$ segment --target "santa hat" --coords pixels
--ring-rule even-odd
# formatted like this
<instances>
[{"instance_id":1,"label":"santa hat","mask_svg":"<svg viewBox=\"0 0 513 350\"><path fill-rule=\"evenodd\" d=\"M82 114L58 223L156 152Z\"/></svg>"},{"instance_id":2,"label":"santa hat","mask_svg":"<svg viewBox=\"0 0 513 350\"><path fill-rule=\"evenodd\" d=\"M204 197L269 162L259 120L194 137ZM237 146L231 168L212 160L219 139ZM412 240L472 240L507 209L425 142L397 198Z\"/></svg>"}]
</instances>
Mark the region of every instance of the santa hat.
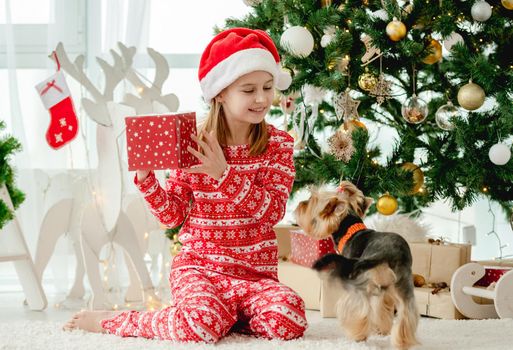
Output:
<instances>
[{"instance_id":1,"label":"santa hat","mask_svg":"<svg viewBox=\"0 0 513 350\"><path fill-rule=\"evenodd\" d=\"M256 71L267 71L273 76L275 87L282 91L290 87L291 77L289 73L282 71L280 64L280 58L277 49L269 35L263 31L244 28L233 28L224 31L215 36L206 48L201 57L198 75L204 99L208 102L233 82L243 75Z\"/></svg>"}]
</instances>

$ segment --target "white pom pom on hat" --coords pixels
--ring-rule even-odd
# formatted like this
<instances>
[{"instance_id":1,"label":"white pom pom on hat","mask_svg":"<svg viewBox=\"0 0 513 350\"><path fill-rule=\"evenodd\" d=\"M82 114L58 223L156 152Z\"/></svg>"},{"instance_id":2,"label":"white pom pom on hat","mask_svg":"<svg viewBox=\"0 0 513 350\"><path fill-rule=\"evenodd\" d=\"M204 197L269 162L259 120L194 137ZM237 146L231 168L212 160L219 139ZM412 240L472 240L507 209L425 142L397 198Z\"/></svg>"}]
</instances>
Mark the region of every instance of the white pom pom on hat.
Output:
<instances>
[{"instance_id":1,"label":"white pom pom on hat","mask_svg":"<svg viewBox=\"0 0 513 350\"><path fill-rule=\"evenodd\" d=\"M198 76L205 101L208 102L228 86L243 75L256 71L265 71L273 75L275 87L280 90L285 90L290 86L292 79L289 73L281 69L279 55L276 47L270 36L265 31L246 28L231 28L216 35L207 46L201 57L199 67Z\"/></svg>"}]
</instances>

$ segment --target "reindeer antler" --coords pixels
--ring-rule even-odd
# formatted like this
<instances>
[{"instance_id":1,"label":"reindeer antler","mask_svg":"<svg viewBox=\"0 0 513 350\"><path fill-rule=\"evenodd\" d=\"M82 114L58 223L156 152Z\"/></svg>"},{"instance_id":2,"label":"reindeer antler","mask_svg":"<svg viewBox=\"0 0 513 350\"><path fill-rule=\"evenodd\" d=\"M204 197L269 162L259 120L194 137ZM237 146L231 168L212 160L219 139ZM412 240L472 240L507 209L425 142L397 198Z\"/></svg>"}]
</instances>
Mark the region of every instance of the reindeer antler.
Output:
<instances>
[{"instance_id":1,"label":"reindeer antler","mask_svg":"<svg viewBox=\"0 0 513 350\"><path fill-rule=\"evenodd\" d=\"M149 86L144 83L137 74L135 70L131 68L135 51L134 47L128 48L118 41L119 47L125 63L125 67L128 67L126 74L127 79L137 90L140 98L131 94L125 94L124 103L136 108L138 114L149 113L154 112L154 102L158 102L166 107L169 111L173 112L177 110L179 105L178 98L173 94L169 94L162 96L162 87L169 75L169 67L166 58L152 48L147 49L148 54L155 63L155 75L153 81Z\"/></svg>"},{"instance_id":2,"label":"reindeer antler","mask_svg":"<svg viewBox=\"0 0 513 350\"><path fill-rule=\"evenodd\" d=\"M107 62L102 59L97 57L96 59L101 68L104 73L105 79L105 86L103 94L98 90L87 76L84 70L84 55L77 56L73 64L65 51L63 44L59 42L55 51L55 55L50 55L53 60L57 58L61 66L67 74L74 78L78 82L90 93L95 102L85 97L81 101L83 108L91 119L99 124L106 126L113 125L107 107L107 102L113 101L113 92L115 88L124 78L123 71L120 69L122 61L120 56L114 53L114 65L110 66Z\"/></svg>"}]
</instances>

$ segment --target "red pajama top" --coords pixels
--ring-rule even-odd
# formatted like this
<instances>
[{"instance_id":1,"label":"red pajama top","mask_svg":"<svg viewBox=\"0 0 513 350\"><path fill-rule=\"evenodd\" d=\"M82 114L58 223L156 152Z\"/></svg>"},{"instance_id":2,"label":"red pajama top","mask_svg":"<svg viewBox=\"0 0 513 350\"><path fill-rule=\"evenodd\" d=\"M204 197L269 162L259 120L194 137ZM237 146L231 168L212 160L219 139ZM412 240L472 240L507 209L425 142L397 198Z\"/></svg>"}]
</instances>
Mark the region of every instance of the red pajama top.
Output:
<instances>
[{"instance_id":1,"label":"red pajama top","mask_svg":"<svg viewBox=\"0 0 513 350\"><path fill-rule=\"evenodd\" d=\"M225 146L223 150L228 166L220 179L216 180L205 174L189 174L179 170L172 170L165 189L161 188L152 171L142 183L135 182L148 204L152 213L166 226L175 227L184 222L178 237L183 245L180 253L174 258L172 268L194 268L210 270L242 278L255 280L265 277L277 279L277 243L273 226L283 218L295 174L293 159L293 138L287 133L268 124L269 136L268 148L259 156L249 156L249 145Z\"/></svg>"}]
</instances>

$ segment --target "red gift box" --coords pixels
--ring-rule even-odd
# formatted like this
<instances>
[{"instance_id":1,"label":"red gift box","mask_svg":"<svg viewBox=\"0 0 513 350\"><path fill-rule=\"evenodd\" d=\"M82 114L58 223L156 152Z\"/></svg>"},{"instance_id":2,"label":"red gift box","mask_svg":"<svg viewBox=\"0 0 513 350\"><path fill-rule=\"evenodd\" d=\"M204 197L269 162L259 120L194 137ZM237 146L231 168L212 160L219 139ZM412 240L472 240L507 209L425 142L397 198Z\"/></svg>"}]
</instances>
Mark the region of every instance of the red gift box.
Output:
<instances>
[{"instance_id":1,"label":"red gift box","mask_svg":"<svg viewBox=\"0 0 513 350\"><path fill-rule=\"evenodd\" d=\"M191 138L192 134L196 135L196 121L195 112L189 112L187 113L173 113L162 115L136 116L125 118L128 156L128 168L130 171L137 170L151 170L168 169L187 168L199 163L199 160L186 149L189 145L197 150L197 145Z\"/></svg>"},{"instance_id":2,"label":"red gift box","mask_svg":"<svg viewBox=\"0 0 513 350\"><path fill-rule=\"evenodd\" d=\"M309 237L301 230L291 230L291 242L290 240L291 250L290 260L295 263L307 267L312 267L316 260L329 253L335 253L334 243L331 237L319 240Z\"/></svg>"},{"instance_id":3,"label":"red gift box","mask_svg":"<svg viewBox=\"0 0 513 350\"><path fill-rule=\"evenodd\" d=\"M501 277L503 275L508 272L512 269L511 267L485 266L485 275L479 280L475 283L475 285L485 287L487 287L494 282L497 282Z\"/></svg>"}]
</instances>

